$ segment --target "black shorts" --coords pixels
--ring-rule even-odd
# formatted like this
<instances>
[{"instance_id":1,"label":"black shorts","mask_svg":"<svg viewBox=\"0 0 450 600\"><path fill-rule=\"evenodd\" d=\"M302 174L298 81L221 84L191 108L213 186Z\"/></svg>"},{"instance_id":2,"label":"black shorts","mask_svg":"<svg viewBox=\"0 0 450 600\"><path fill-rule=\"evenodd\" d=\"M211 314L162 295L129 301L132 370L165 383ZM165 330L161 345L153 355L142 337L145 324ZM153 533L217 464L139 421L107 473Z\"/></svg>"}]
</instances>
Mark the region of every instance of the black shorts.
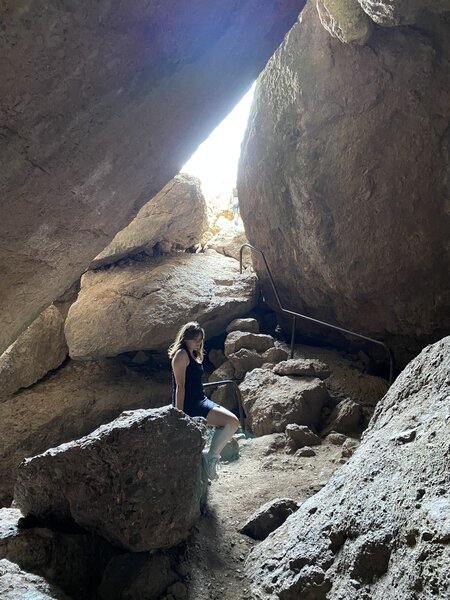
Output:
<instances>
[{"instance_id":1,"label":"black shorts","mask_svg":"<svg viewBox=\"0 0 450 600\"><path fill-rule=\"evenodd\" d=\"M185 413L192 417L202 417L206 418L211 409L215 408L220 406L205 396L202 400L195 402L191 402L185 403L184 408Z\"/></svg>"}]
</instances>

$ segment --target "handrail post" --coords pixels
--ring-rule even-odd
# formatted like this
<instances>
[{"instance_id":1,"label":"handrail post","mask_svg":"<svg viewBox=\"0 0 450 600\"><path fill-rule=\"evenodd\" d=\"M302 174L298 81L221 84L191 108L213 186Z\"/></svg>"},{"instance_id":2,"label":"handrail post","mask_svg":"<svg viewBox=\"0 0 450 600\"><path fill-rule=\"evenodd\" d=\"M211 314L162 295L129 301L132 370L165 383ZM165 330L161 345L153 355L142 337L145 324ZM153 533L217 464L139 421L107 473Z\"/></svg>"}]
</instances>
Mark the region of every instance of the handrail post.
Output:
<instances>
[{"instance_id":1,"label":"handrail post","mask_svg":"<svg viewBox=\"0 0 450 600\"><path fill-rule=\"evenodd\" d=\"M294 315L292 321L291 343L290 352L290 358L293 359L294 357L294 349L295 339L296 319L296 315Z\"/></svg>"}]
</instances>

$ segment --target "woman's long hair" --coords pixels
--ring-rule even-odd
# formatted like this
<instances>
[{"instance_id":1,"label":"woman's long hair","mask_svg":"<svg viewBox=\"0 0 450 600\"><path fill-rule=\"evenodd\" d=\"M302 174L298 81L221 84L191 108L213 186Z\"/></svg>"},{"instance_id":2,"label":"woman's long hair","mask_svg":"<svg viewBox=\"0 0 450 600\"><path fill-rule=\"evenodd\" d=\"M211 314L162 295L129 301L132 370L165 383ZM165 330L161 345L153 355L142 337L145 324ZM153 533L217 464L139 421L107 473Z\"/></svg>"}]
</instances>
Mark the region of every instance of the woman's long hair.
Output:
<instances>
[{"instance_id":1,"label":"woman's long hair","mask_svg":"<svg viewBox=\"0 0 450 600\"><path fill-rule=\"evenodd\" d=\"M173 358L177 351L182 348L187 350L185 343L186 340L192 340L196 338L199 334L202 336L202 342L200 350L198 354L202 361L204 357L204 345L205 333L203 329L198 322L188 322L180 328L172 345L169 347L168 352L169 358Z\"/></svg>"}]
</instances>

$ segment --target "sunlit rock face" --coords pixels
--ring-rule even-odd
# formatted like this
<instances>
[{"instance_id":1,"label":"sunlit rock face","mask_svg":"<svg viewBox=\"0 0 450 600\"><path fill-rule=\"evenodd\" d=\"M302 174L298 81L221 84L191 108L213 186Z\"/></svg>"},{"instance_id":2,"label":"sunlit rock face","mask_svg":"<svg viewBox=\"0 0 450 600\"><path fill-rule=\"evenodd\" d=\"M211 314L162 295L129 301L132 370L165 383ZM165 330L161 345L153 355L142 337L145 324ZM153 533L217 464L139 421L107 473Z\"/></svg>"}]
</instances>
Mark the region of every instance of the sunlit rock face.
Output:
<instances>
[{"instance_id":1,"label":"sunlit rock face","mask_svg":"<svg viewBox=\"0 0 450 600\"><path fill-rule=\"evenodd\" d=\"M450 26L448 16L430 15L414 28L376 28L368 45L343 44L329 35L321 25L314 3L302 12L301 23L296 24L267 66L258 84L240 161L238 185L241 211L248 239L265 252L285 307L390 342L401 365L427 342L435 340L449 329L449 299L448 204L449 116L448 87ZM263 265L256 257L255 262L266 298L276 307ZM297 331L306 331L303 322Z\"/></svg>"},{"instance_id":2,"label":"sunlit rock face","mask_svg":"<svg viewBox=\"0 0 450 600\"><path fill-rule=\"evenodd\" d=\"M357 0L317 0L317 8L322 24L329 33L343 42L348 43L363 43L368 40L373 30L373 22L363 10Z\"/></svg>"},{"instance_id":3,"label":"sunlit rock face","mask_svg":"<svg viewBox=\"0 0 450 600\"><path fill-rule=\"evenodd\" d=\"M267 539L252 549L247 564L247 573L251 581L252 597L256 600L296 600L300 598L315 600L367 599L380 600L392 597L393 589L398 600L417 598L447 598L450 581L450 507L448 493L450 480L448 439L450 432L448 401L448 377L450 366L450 338L448 337L424 350L403 372L380 403L359 447L347 464L337 471L322 490L302 504L298 511Z\"/></svg>"},{"instance_id":4,"label":"sunlit rock face","mask_svg":"<svg viewBox=\"0 0 450 600\"><path fill-rule=\"evenodd\" d=\"M134 220L124 229L117 234L109 245L91 262L91 268L97 267L114 263L124 257L144 252L152 255L154 246L161 243L166 247L189 248L198 242L207 227L207 207L201 188L201 183L199 179L187 174L179 174L172 180L152 199L141 209Z\"/></svg>"},{"instance_id":5,"label":"sunlit rock face","mask_svg":"<svg viewBox=\"0 0 450 600\"><path fill-rule=\"evenodd\" d=\"M125 3L97 2L51 3L41 0L14 2L7 0L0 7L2 26L0 36L2 51L0 123L0 198L1 278L0 351L4 350L33 319L79 277L96 255L105 248L116 232L126 226L145 202L157 193L178 171L194 149L227 112L256 77L298 15L305 0L273 0L262 3L257 0L222 2L169 0L165 2L135 0Z\"/></svg>"},{"instance_id":6,"label":"sunlit rock face","mask_svg":"<svg viewBox=\"0 0 450 600\"><path fill-rule=\"evenodd\" d=\"M438 13L445 12L450 10L450 0L357 0L361 6L365 11L377 24L385 26L405 25L415 23L421 19L425 11L432 11Z\"/></svg>"},{"instance_id":7,"label":"sunlit rock face","mask_svg":"<svg viewBox=\"0 0 450 600\"><path fill-rule=\"evenodd\" d=\"M220 334L231 320L245 315L256 305L258 298L257 280L254 275L239 274L238 262L211 250L199 254L180 253L169 256L157 256L139 261L133 261L104 270L89 271L82 277L79 298L71 307L65 325L65 332L71 358L82 360L116 355L128 351L146 349L156 351L166 356L169 345L173 342L180 327L186 322L197 320L205 330L207 339Z\"/></svg>"}]
</instances>

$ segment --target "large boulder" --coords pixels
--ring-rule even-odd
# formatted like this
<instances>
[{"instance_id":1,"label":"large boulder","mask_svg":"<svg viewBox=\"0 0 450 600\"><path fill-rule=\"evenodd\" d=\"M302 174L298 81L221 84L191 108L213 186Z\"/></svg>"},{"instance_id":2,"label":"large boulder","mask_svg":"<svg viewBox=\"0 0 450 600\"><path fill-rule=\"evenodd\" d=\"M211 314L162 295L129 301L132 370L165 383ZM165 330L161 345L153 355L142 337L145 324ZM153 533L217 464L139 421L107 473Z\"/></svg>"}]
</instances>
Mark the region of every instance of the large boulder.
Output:
<instances>
[{"instance_id":1,"label":"large boulder","mask_svg":"<svg viewBox=\"0 0 450 600\"><path fill-rule=\"evenodd\" d=\"M140 208L176 174L198 145L227 113L255 79L298 15L306 0L246 0L215 4L207 0L157 2L138 0L122 3L80 1L74 4L31 0L25 4L6 0L0 9L2 22L1 117L0 240L1 305L0 322L0 352L4 351L39 313L79 278L94 257L102 251L116 233L130 222Z\"/></svg>"},{"instance_id":2,"label":"large boulder","mask_svg":"<svg viewBox=\"0 0 450 600\"><path fill-rule=\"evenodd\" d=\"M323 379L331 398L332 407L340 402L350 399L362 406L365 425L368 423L378 402L388 390L389 386L387 381L379 377L365 373L360 370L365 366L358 360L345 358L338 351L327 348L302 345L296 345L294 349L294 358L280 363L273 368L274 374L283 375L316 377ZM283 349L288 349L287 344L278 343Z\"/></svg>"},{"instance_id":3,"label":"large boulder","mask_svg":"<svg viewBox=\"0 0 450 600\"><path fill-rule=\"evenodd\" d=\"M200 502L203 494L201 479L201 456L204 443L202 426L171 405L164 408L123 412L115 421L102 426L84 438L68 443L26 460L21 465L15 488L15 501L25 515L34 517L44 522L67 525L73 522L130 551L139 552L170 548L184 540L200 514Z\"/></svg>"},{"instance_id":4,"label":"large boulder","mask_svg":"<svg viewBox=\"0 0 450 600\"><path fill-rule=\"evenodd\" d=\"M243 228L230 227L219 232L206 244L206 248L210 248L220 253L233 258L239 261L240 259L240 250L243 244L248 242ZM251 257L245 256L243 258L244 266L251 266Z\"/></svg>"},{"instance_id":5,"label":"large boulder","mask_svg":"<svg viewBox=\"0 0 450 600\"><path fill-rule=\"evenodd\" d=\"M153 198L140 210L133 221L116 235L112 241L92 262L90 267L94 268L112 263L126 256L136 254L145 251L152 255L154 246L158 243L183 248L189 248L199 241L207 227L207 210L199 179L187 174L179 174L172 180Z\"/></svg>"},{"instance_id":6,"label":"large boulder","mask_svg":"<svg viewBox=\"0 0 450 600\"><path fill-rule=\"evenodd\" d=\"M192 254L180 253L173 256L150 258L123 266L116 266L106 270L90 271L83 276L80 294L76 303L71 306L66 322L65 331L71 357L81 359L114 356L131 350L146 349L156 350L165 353L180 327L186 322L196 320L204 327L207 337L212 337L222 332L230 320L248 312L257 303L257 284L255 276L239 275L235 260L223 256L212 250L202 254Z\"/></svg>"},{"instance_id":7,"label":"large boulder","mask_svg":"<svg viewBox=\"0 0 450 600\"><path fill-rule=\"evenodd\" d=\"M253 333L245 331L231 331L226 337L224 345L224 350L225 356L229 357L230 355L235 353L244 348L254 350L257 352L261 353L274 346L274 340L271 335Z\"/></svg>"},{"instance_id":8,"label":"large boulder","mask_svg":"<svg viewBox=\"0 0 450 600\"><path fill-rule=\"evenodd\" d=\"M56 307L50 306L34 321L0 357L0 401L4 400L19 389L30 386L40 379L51 370L57 368L64 360L68 354L68 350L64 334L64 319Z\"/></svg>"},{"instance_id":9,"label":"large boulder","mask_svg":"<svg viewBox=\"0 0 450 600\"><path fill-rule=\"evenodd\" d=\"M43 452L49 448L80 437L87 434L100 425L115 419L124 409L160 407L170 402L170 382L157 380L127 369L115 360L105 360L97 362L77 363L72 361L31 388L19 392L0 405L0 506L10 505L13 495L13 489L18 466L25 457Z\"/></svg>"},{"instance_id":10,"label":"large boulder","mask_svg":"<svg viewBox=\"0 0 450 600\"><path fill-rule=\"evenodd\" d=\"M255 351L246 348L242 348L235 353L229 354L228 358L234 369L234 375L236 379L243 379L246 373L256 368L261 367L264 361L262 355Z\"/></svg>"},{"instance_id":11,"label":"large boulder","mask_svg":"<svg viewBox=\"0 0 450 600\"><path fill-rule=\"evenodd\" d=\"M449 474L448 463L450 424L448 416L448 376L450 368L450 336L424 350L403 372L377 407L375 416L354 454L319 493L307 500L279 529L252 551L246 568L251 579L252 597L258 600L296 600L302 598L337 600L342 598L382 600L393 595L400 599L440 597L447 598L450 587L450 507L448 495Z\"/></svg>"},{"instance_id":12,"label":"large boulder","mask_svg":"<svg viewBox=\"0 0 450 600\"><path fill-rule=\"evenodd\" d=\"M329 397L325 384L317 378L280 377L268 370L257 368L247 374L240 386L244 408L247 415L247 423L254 434L258 436L283 432L288 424L293 423L310 426L316 428L319 423L322 407Z\"/></svg>"},{"instance_id":13,"label":"large boulder","mask_svg":"<svg viewBox=\"0 0 450 600\"><path fill-rule=\"evenodd\" d=\"M240 318L234 320L227 325L226 330L227 333L234 332L232 331L248 332L256 334L259 334L260 332L259 324L257 320L253 318Z\"/></svg>"},{"instance_id":14,"label":"large boulder","mask_svg":"<svg viewBox=\"0 0 450 600\"><path fill-rule=\"evenodd\" d=\"M401 367L425 344L440 338L450 327L448 274L450 270L448 245L449 215L447 208L450 104L448 100L448 58L450 51L450 22L447 16L430 15L419 27L375 28L369 45L344 44L330 37L321 25L314 3L309 3L297 23L269 62L258 83L241 154L238 179L240 207L249 241L264 251L284 307L389 342ZM262 261L255 254L253 262L262 284L264 297L276 311L277 305ZM298 319L296 332L339 342L336 334ZM291 320L280 314L279 319L285 329L290 330ZM380 4L394 6L398 2L385 1Z\"/></svg>"}]
</instances>

